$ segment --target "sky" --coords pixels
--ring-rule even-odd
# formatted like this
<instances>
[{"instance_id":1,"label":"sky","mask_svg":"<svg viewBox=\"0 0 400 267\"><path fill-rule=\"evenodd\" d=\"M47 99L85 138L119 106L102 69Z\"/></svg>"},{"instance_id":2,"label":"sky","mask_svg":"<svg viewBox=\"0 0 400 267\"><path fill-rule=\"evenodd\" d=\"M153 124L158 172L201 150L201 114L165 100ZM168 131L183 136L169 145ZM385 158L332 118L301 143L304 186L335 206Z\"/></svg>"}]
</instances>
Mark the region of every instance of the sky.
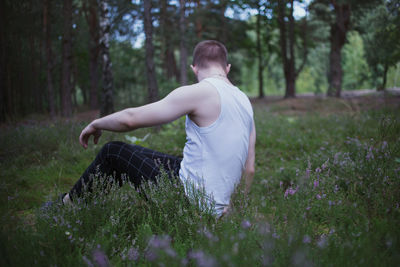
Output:
<instances>
[{"instance_id":1,"label":"sky","mask_svg":"<svg viewBox=\"0 0 400 267\"><path fill-rule=\"evenodd\" d=\"M239 13L234 11L232 8L228 8L225 13L225 16L230 18L234 18L244 20L248 19L251 16L257 14L257 10L255 9L247 9L244 11ZM304 3L294 2L294 15L295 19L303 18L306 14L306 8L311 0L305 0ZM140 34L138 34L136 38L131 42L134 48L139 48L143 46L145 37L144 32L143 30ZM139 21L135 22L133 27L138 30L142 28L143 28L143 26L142 21ZM178 1L171 1L171 3L176 3L174 4L179 5ZM138 2L140 0L131 0L134 2Z\"/></svg>"}]
</instances>

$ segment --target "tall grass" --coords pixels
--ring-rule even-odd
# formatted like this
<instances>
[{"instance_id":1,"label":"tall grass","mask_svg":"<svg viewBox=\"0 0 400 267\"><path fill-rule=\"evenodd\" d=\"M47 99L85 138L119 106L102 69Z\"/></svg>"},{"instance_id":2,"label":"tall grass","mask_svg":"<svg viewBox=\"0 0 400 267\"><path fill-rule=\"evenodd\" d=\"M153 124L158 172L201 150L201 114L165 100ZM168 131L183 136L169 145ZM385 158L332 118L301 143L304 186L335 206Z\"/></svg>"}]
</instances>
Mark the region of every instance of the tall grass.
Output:
<instances>
[{"instance_id":1,"label":"tall grass","mask_svg":"<svg viewBox=\"0 0 400 267\"><path fill-rule=\"evenodd\" d=\"M127 182L121 189L111 185L105 190L97 190L71 205L57 206L45 212L35 208L30 210L31 216L18 214L18 209L30 207L15 201L22 196L9 195L2 222L0 264L4 266L47 265L67 266L76 265L105 265L223 266L262 265L326 266L398 265L400 261L400 145L399 139L400 127L399 112L395 110L370 111L354 115L319 115L314 113L301 116L280 115L256 109L256 121L258 133L256 151L256 175L250 195L244 196L241 184L233 195L230 215L218 220L202 208L187 201L182 188L163 175L157 185L147 184L138 191ZM48 154L42 152L43 161L28 166L43 166L38 172L44 175L54 165L72 169L80 161L88 162L98 149L81 153L71 151L78 146L71 142L69 147L53 141ZM143 145L177 155L184 141L183 125L181 121L153 135ZM70 184L44 185L51 181L48 176L37 180L33 188L53 187L52 197L67 189ZM23 192L32 188L3 177L4 187L10 192L11 188L25 196ZM15 167L23 169L24 157L7 166L3 161L1 167L16 178L21 177L18 170L9 170ZM20 137L19 142L31 142L32 148L25 148L27 154L38 148L33 139ZM43 135L57 135L55 129L44 129ZM98 173L95 185L102 188L102 176ZM103 142L116 138L123 139L122 135L108 135ZM60 156L53 162L43 163L55 154ZM60 140L69 140L65 134L60 133ZM9 224L11 216L15 216L14 224ZM20 129L26 136L30 129ZM7 139L14 138L11 131ZM43 200L43 193L36 193ZM33 205L39 208L39 202Z\"/></svg>"}]
</instances>

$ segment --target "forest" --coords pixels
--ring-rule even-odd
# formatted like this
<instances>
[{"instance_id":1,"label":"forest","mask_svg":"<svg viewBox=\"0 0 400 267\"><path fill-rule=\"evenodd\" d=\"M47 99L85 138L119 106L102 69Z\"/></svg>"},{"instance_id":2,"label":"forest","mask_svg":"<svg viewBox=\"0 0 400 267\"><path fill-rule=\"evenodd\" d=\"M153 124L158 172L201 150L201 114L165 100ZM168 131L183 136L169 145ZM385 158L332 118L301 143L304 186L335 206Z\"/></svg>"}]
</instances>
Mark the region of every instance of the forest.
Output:
<instances>
[{"instance_id":1,"label":"forest","mask_svg":"<svg viewBox=\"0 0 400 267\"><path fill-rule=\"evenodd\" d=\"M290 98L302 92L340 97L344 90L371 89L382 90L400 86L398 64L400 59L399 28L399 1L367 0L331 1L327 0L301 1L133 1L114 0L104 1L89 0L47 1L43 0L25 1L7 1L2 1L0 9L1 25L1 74L0 81L1 121L34 113L67 116L83 109L99 109L102 115L111 113L117 108L153 102L179 86L195 80L189 69L192 49L197 42L207 39L217 39L226 45L230 54L229 60L232 65L230 79L251 97L262 97L272 95Z\"/></svg>"},{"instance_id":2,"label":"forest","mask_svg":"<svg viewBox=\"0 0 400 267\"><path fill-rule=\"evenodd\" d=\"M400 266L400 1L395 0L31 0L1 0L0 8L0 266L325 266ZM117 177L98 171L89 175L93 182L81 197L64 204L65 195L110 142L124 142L126 146L150 148L180 158L187 143L187 120L183 117L163 125L124 132L104 130L98 142L90 141L85 150L79 142L79 136L92 122L106 119L118 112L161 100L175 89L198 82L191 68L194 46L202 40L218 40L226 46L231 67L228 79L248 96L254 112L254 124L256 131L254 177L250 188L244 176L236 185L225 214L217 218L199 190L189 198L183 187L172 182L170 175L162 170L154 183L149 181L136 188L123 174L120 183L109 182ZM237 133L231 131L221 138L227 139Z\"/></svg>"}]
</instances>

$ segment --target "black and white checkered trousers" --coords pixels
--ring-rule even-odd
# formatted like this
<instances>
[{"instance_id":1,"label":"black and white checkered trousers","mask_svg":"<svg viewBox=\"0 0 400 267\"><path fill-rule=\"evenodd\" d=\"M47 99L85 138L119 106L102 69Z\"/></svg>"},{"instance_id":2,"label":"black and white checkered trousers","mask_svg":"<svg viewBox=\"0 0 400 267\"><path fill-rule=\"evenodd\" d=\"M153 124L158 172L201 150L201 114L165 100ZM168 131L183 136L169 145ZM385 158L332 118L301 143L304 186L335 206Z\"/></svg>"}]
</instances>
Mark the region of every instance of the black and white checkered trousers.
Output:
<instances>
[{"instance_id":1,"label":"black and white checkered trousers","mask_svg":"<svg viewBox=\"0 0 400 267\"><path fill-rule=\"evenodd\" d=\"M93 181L93 177L98 173L102 176L106 175L114 177L121 185L123 175L126 175L129 180L137 187L144 181L150 180L156 182L157 177L160 173L161 168L165 171L171 179L178 179L180 166L182 158L166 154L136 145L129 144L117 141L113 141L104 145L96 157L73 187L69 193L71 197L78 197L82 196L85 185L90 192Z\"/></svg>"}]
</instances>

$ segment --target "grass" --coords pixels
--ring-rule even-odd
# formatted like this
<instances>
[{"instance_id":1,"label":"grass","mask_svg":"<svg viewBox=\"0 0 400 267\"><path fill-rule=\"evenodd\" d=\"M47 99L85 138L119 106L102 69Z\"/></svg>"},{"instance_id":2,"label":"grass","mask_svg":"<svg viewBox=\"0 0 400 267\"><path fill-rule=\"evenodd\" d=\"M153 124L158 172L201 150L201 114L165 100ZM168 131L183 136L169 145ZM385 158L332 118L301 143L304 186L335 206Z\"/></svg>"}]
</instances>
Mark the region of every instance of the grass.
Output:
<instances>
[{"instance_id":1,"label":"grass","mask_svg":"<svg viewBox=\"0 0 400 267\"><path fill-rule=\"evenodd\" d=\"M87 196L85 201L72 206L56 207L43 214L38 208L44 200L54 198L60 193L68 190L97 153L103 144L111 140L126 140L125 134L107 133L101 138L102 143L83 151L76 140L85 123L69 122L23 124L3 127L0 133L0 179L1 215L0 266L46 265L71 266L75 265L170 266L240 266L244 265L281 266L293 265L342 266L394 266L400 264L400 139L400 113L398 106L381 108L335 100L314 100L310 103L302 99L271 103L257 102L255 108L257 134L255 179L249 196L243 196L241 184L232 198L232 212L218 222L200 207L186 202L182 189L163 177L157 189L151 183L143 188L147 200L127 183L121 189L110 186L106 195L102 190ZM183 119L154 132L141 144L164 152L179 155L185 142ZM128 134L143 138L150 130L145 129Z\"/></svg>"}]
</instances>

